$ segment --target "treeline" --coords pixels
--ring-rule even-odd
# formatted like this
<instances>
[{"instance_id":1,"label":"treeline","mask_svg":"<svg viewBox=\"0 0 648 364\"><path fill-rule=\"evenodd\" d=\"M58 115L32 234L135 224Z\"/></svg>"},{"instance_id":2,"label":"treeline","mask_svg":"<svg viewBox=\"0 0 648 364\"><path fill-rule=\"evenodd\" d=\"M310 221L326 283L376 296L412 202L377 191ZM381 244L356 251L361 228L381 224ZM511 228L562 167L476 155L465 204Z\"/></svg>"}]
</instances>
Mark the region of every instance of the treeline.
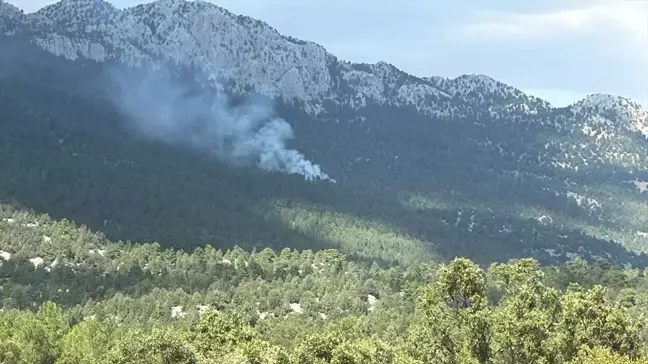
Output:
<instances>
[{"instance_id":1,"label":"treeline","mask_svg":"<svg viewBox=\"0 0 648 364\"><path fill-rule=\"evenodd\" d=\"M46 302L35 311L4 309L0 312L0 360L4 363L317 363L458 363L593 363L648 363L644 315L637 316L625 303L608 300L606 289L599 285L586 289L574 283L563 293L542 283L543 275L533 259L523 259L504 264L494 264L485 272L468 259L457 259L435 271L436 280L417 289L415 309L405 329L393 337L368 325L367 315L351 316L331 321L318 327L291 324L282 328L295 339L286 343L265 331L269 325L283 326L289 317L266 318L262 324L250 320L236 309L231 311L206 308L197 319L178 324L157 322L147 326L132 322L121 322L110 317L85 316L81 319L51 302Z\"/></svg>"}]
</instances>

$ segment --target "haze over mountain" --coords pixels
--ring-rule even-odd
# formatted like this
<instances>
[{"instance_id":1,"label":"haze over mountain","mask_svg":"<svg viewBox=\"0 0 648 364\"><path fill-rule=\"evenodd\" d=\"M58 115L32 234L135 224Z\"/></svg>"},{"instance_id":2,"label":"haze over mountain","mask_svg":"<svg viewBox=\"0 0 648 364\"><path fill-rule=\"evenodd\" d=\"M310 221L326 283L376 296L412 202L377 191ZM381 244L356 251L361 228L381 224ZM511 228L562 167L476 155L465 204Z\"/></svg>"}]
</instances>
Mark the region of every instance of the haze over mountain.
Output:
<instances>
[{"instance_id":1,"label":"haze over mountain","mask_svg":"<svg viewBox=\"0 0 648 364\"><path fill-rule=\"evenodd\" d=\"M234 14L210 3L164 0L121 10L102 0L64 0L29 14L0 1L1 61L4 112L2 154L17 156L2 160L0 168L7 177L0 190L2 198L105 231L110 238L143 241L157 240L168 246L189 248L206 244L285 247L335 247L363 258L403 263L462 255L484 262L531 255L545 262L563 261L577 255L644 266L648 240L648 207L646 203L648 114L637 102L620 96L593 94L563 109L482 74L452 78L412 76L387 63L357 64L342 61L317 44L283 35L262 21ZM314 183L281 172L321 176ZM325 182L329 174L337 183Z\"/></svg>"}]
</instances>

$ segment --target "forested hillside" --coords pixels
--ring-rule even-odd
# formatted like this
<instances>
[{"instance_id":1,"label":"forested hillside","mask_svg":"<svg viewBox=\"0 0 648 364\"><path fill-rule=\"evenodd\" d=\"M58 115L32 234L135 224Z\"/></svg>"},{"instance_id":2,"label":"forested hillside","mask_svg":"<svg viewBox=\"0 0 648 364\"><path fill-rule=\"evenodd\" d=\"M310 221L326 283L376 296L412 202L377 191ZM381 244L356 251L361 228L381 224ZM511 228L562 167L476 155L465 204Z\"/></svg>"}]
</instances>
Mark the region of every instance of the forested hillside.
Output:
<instances>
[{"instance_id":1,"label":"forested hillside","mask_svg":"<svg viewBox=\"0 0 648 364\"><path fill-rule=\"evenodd\" d=\"M130 132L129 118L113 105L105 91L112 86L101 83L104 66L92 61L70 62L20 42L6 41L3 68L14 70L0 79L0 91L4 122L0 125L2 154L11 156L0 161L3 182L0 186L0 197L59 218L66 218L104 232L113 240L159 241L163 246L188 249L208 244L221 247L265 248L332 248L361 257L408 264L429 259L466 256L482 263L532 255L544 264L564 261L576 255L645 267L644 242L645 194L636 193L634 187L621 188L595 179L589 186L526 174L523 169L507 172L506 161L493 156L486 157L478 147L469 143L472 127L434 122L406 111L376 106L366 118L373 121L371 133L351 122L335 124L308 116L296 105L278 102L277 113L292 122L298 137L293 143L327 168L338 183L304 181L300 176L266 172L250 167L231 167L204 153L142 138ZM575 192L563 191L566 182L573 191L599 191L603 197L593 202ZM191 87L200 87L191 72L173 76ZM621 170L610 177L624 181ZM360 148L367 157L356 157ZM545 173L560 173L554 169Z\"/></svg>"},{"instance_id":2,"label":"forested hillside","mask_svg":"<svg viewBox=\"0 0 648 364\"><path fill-rule=\"evenodd\" d=\"M648 306L648 278L642 270L615 267L602 261L591 265L579 257L561 266L541 268L532 258L480 267L466 259L456 259L446 264L426 263L390 267L354 261L334 250L262 250L248 253L238 248L225 251L206 246L189 253L161 248L158 244L129 244L109 242L103 235L37 214L3 205L0 227L0 243L5 250L0 253L0 361L7 363L496 363L634 363L648 357L648 329L645 325Z\"/></svg>"}]
</instances>

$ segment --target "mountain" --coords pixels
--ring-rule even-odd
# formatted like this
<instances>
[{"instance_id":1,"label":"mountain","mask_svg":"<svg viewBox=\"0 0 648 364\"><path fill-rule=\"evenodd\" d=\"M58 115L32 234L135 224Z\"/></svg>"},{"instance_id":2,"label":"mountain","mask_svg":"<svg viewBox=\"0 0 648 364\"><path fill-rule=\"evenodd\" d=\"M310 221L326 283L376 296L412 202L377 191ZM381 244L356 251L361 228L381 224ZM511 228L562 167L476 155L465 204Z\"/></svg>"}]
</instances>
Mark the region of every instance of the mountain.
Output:
<instances>
[{"instance_id":1,"label":"mountain","mask_svg":"<svg viewBox=\"0 0 648 364\"><path fill-rule=\"evenodd\" d=\"M464 255L482 263L530 255L545 263L562 262L575 256L645 266L648 243L647 154L648 114L639 104L620 96L594 95L561 109L484 75L465 75L453 79L412 76L387 63L357 64L342 61L317 44L284 36L267 24L201 1L164 0L120 10L101 0L64 0L28 15L0 0L0 63L1 154L13 156L0 162L0 199L101 230L114 239L149 241L188 249L208 243L220 246L315 248L335 248L363 259L405 264ZM132 125L132 116L116 103L113 90L146 83L150 69L164 75L155 76L207 99L225 93L232 104L243 103L254 93L272 102L272 113L290 123L290 130L275 139L283 149L270 151L283 163L314 163L338 183L308 180L275 172L289 167L263 164L263 154L278 144L258 146L259 130L246 129L246 138L227 151L228 158L242 151L237 147L264 148L257 165L247 162L234 167L213 156L210 138L225 133L193 121L187 125L198 130L179 137L154 123ZM168 96L157 80L149 90L154 96L132 94L154 103L137 111L171 120L156 95ZM265 131L275 133L286 125L265 123ZM200 119L206 115L183 112L181 116ZM132 129L138 128L156 138L144 138Z\"/></svg>"}]
</instances>

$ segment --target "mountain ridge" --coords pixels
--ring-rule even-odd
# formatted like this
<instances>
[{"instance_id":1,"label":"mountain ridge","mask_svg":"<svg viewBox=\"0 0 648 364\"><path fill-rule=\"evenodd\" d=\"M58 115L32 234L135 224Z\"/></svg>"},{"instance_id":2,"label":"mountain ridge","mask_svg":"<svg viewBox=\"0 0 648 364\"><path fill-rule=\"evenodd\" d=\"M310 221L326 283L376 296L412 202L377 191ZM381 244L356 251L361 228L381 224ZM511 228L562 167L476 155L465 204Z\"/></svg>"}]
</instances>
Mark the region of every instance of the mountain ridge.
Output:
<instances>
[{"instance_id":1,"label":"mountain ridge","mask_svg":"<svg viewBox=\"0 0 648 364\"><path fill-rule=\"evenodd\" d=\"M324 101L340 98L335 86L342 82L350 84L355 93L351 100L344 100L353 107L361 107L368 102L389 103L412 106L434 118L451 118L469 113L465 109L484 106L489 98L505 103L524 104L524 109L532 113L536 109L546 110L552 107L550 103L485 75L467 74L452 78L412 76L385 62L373 64L354 64L340 60L318 44L283 35L267 23L246 16L236 15L221 7L204 1L162 0L119 10L105 0L63 0L24 16L37 23L47 19L51 22L45 36L35 36L37 44L53 53L73 60L81 56L100 62L115 58L132 65L144 60L149 61L157 57L165 57L182 64L208 64L205 72L215 79L234 78L268 96L306 101L309 114L318 115L322 110ZM223 38L237 50L241 50L240 41L247 45L251 38L241 26L251 28L255 36L264 38L262 43L273 44L269 49L265 49L262 63L289 55L276 49L294 46L288 53L301 52L305 57L294 56L285 61L286 65L273 72L258 66L248 64L245 71L220 72L215 69L231 69L233 59L250 59L239 55L233 57L221 56L233 50L213 45L208 38ZM639 118L630 120L631 124L646 124L646 111L637 103L630 100L628 115ZM337 80L326 68L336 63L340 64L342 80ZM227 33L237 33L235 37L229 37L208 26L215 23L225 28ZM591 99L591 95L568 106L573 110ZM176 16L179 22L167 30L167 17ZM156 37L167 40L162 44L146 45ZM120 49L124 54L120 56L106 48ZM109 36L101 41L92 41L93 36ZM82 32L81 36L71 37L67 33ZM255 52L266 47L254 46L251 53ZM83 22L84 29L75 29ZM458 106L453 100L462 101ZM130 34L122 29L131 29ZM271 77L264 77L269 72Z\"/></svg>"}]
</instances>

